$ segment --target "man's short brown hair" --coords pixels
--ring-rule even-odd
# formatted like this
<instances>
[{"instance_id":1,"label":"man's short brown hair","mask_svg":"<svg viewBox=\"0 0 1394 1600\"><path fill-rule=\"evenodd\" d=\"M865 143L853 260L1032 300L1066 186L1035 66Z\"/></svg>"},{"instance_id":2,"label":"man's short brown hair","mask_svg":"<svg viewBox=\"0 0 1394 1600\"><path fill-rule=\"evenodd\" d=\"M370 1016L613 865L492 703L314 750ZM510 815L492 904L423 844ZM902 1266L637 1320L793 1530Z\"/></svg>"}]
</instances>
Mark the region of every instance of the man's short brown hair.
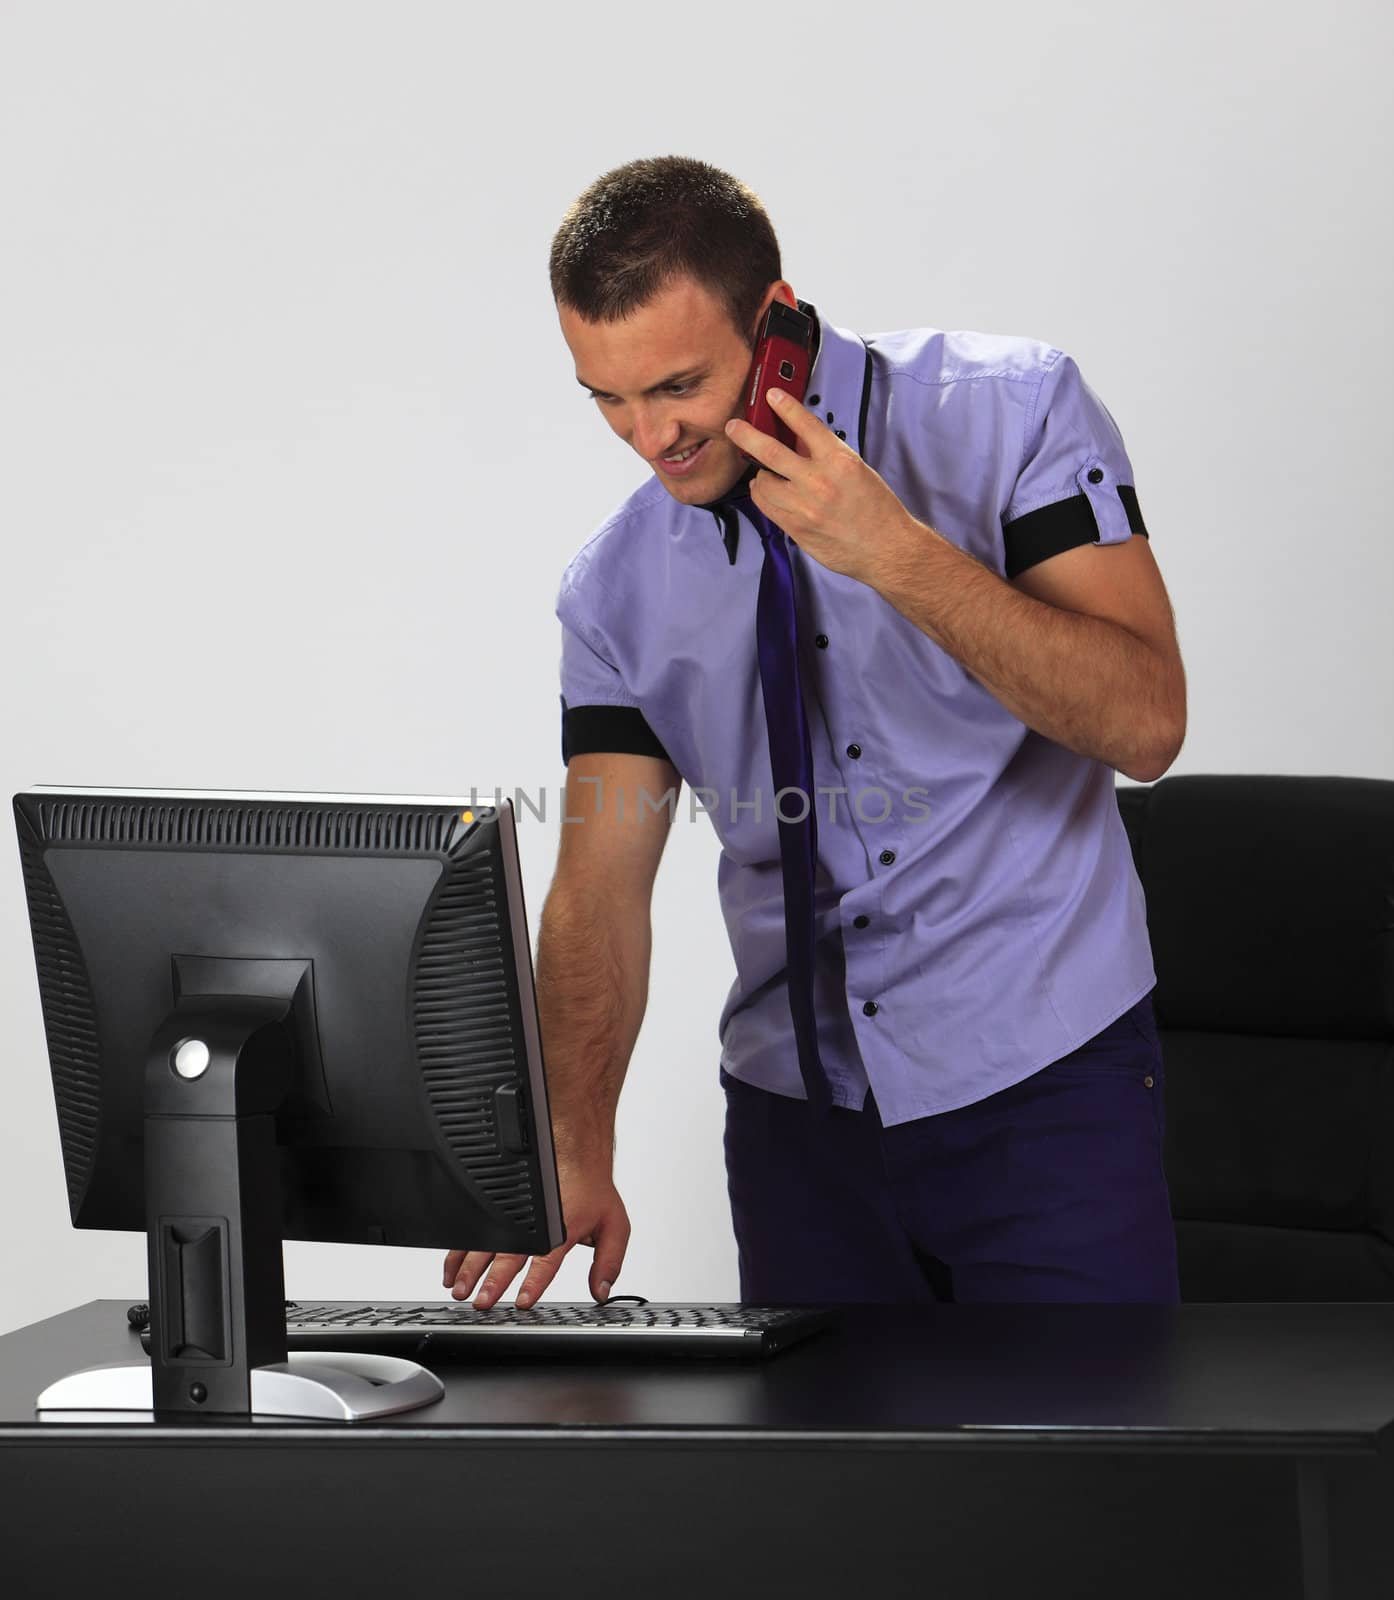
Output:
<instances>
[{"instance_id":1,"label":"man's short brown hair","mask_svg":"<svg viewBox=\"0 0 1394 1600\"><path fill-rule=\"evenodd\" d=\"M782 277L779 247L773 226L758 196L744 183L716 167L690 157L668 156L633 160L600 176L570 205L550 247L550 276L554 299L590 322L618 321L651 301L675 276L691 276L723 303L735 327L748 342L753 336L755 319L769 285Z\"/></svg>"}]
</instances>

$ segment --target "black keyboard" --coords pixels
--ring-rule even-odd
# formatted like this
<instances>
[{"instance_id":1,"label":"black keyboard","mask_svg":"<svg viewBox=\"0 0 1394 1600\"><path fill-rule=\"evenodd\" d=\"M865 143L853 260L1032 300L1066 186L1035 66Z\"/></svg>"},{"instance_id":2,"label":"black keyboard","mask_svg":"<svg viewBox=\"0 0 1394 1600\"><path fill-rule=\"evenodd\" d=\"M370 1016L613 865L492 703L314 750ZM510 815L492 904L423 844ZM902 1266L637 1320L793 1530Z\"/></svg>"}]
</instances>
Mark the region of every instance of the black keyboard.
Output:
<instances>
[{"instance_id":1,"label":"black keyboard","mask_svg":"<svg viewBox=\"0 0 1394 1600\"><path fill-rule=\"evenodd\" d=\"M583 1358L589 1353L766 1358L820 1330L831 1321L831 1312L810 1308L763 1307L732 1304L614 1303L543 1303L527 1308L502 1303L483 1311L466 1302L393 1303L348 1301L287 1304L287 1340L290 1349L371 1348L405 1355L456 1351L461 1357L486 1351L562 1359Z\"/></svg>"},{"instance_id":2,"label":"black keyboard","mask_svg":"<svg viewBox=\"0 0 1394 1600\"><path fill-rule=\"evenodd\" d=\"M732 1303L703 1304L651 1303L629 1297L625 1302L589 1303L544 1302L526 1309L506 1302L482 1311L466 1301L406 1302L286 1302L287 1345L290 1350L378 1351L418 1359L436 1356L516 1355L544 1359L583 1359L592 1355L767 1358L825 1328L834 1314L821 1308L744 1306ZM129 1308L128 1318L148 1350L149 1307L143 1304Z\"/></svg>"}]
</instances>

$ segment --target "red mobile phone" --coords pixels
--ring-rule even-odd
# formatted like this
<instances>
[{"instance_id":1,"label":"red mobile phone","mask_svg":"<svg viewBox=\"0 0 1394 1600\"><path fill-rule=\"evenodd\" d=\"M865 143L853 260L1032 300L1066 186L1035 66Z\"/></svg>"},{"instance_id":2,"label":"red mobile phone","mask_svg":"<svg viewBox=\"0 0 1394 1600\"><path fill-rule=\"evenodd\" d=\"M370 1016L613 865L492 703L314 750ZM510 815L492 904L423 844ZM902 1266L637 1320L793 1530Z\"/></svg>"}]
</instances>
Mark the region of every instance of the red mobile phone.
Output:
<instances>
[{"instance_id":1,"label":"red mobile phone","mask_svg":"<svg viewBox=\"0 0 1394 1600\"><path fill-rule=\"evenodd\" d=\"M810 369L813 326L812 317L780 300L774 300L768 309L758 337L746 390L744 419L762 432L795 450L795 436L787 426L778 420L767 399L768 389L778 386L802 405Z\"/></svg>"}]
</instances>

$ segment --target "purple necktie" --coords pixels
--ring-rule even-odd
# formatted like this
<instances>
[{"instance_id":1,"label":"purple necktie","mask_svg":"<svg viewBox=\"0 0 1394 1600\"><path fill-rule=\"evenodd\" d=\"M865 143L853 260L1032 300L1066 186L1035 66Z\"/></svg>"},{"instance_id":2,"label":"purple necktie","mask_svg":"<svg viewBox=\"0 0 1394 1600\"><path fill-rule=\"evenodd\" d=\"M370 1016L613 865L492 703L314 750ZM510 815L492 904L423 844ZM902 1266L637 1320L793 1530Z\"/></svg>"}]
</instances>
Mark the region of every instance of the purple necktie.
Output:
<instances>
[{"instance_id":1,"label":"purple necktie","mask_svg":"<svg viewBox=\"0 0 1394 1600\"><path fill-rule=\"evenodd\" d=\"M832 1103L818 1048L813 991L815 933L813 899L817 843L812 753L800 682L797 612L786 534L763 515L747 494L736 502L758 530L765 552L757 599L757 652L766 716L781 857L787 949L788 988L800 1069L811 1107L826 1111Z\"/></svg>"}]
</instances>

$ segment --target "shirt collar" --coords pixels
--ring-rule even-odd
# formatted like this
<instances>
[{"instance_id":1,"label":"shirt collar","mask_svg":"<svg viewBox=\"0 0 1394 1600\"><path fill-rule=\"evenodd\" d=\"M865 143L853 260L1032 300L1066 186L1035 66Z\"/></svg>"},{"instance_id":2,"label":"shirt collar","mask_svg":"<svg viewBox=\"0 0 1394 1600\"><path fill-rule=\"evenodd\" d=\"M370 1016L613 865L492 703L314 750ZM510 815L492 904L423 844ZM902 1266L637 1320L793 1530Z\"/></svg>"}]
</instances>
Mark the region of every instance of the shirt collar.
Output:
<instances>
[{"instance_id":1,"label":"shirt collar","mask_svg":"<svg viewBox=\"0 0 1394 1600\"><path fill-rule=\"evenodd\" d=\"M865 342L857 335L822 321L812 303L798 300L798 308L812 317L814 326L814 357L806 389L805 404L831 429L864 455L866 417L870 393L871 357ZM730 564L735 565L739 536L738 502L747 495L749 483L760 467L752 462L743 476L722 496L694 508L714 513Z\"/></svg>"}]
</instances>

